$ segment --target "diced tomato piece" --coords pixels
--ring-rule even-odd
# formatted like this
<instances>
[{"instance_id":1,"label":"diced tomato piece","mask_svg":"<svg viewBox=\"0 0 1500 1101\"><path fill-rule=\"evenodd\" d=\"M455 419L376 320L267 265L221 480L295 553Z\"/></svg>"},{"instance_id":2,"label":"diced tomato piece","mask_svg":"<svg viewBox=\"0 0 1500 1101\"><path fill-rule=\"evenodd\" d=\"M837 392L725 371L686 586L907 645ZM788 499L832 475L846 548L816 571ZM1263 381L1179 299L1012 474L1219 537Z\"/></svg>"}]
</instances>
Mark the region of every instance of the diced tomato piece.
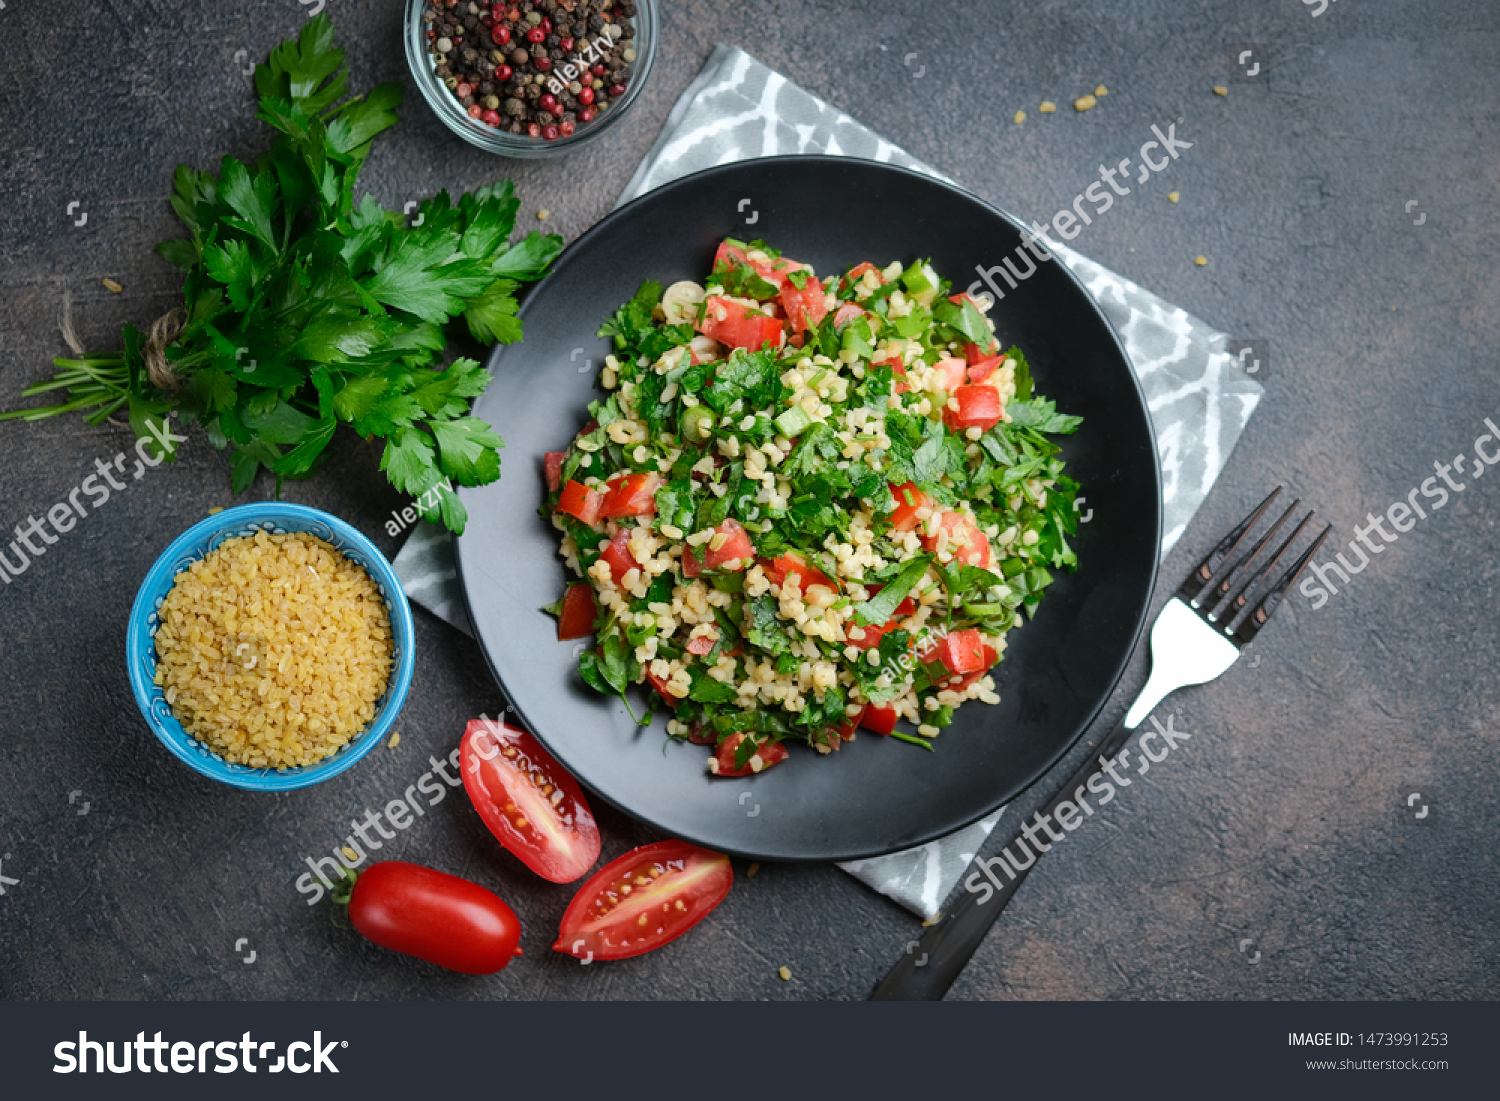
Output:
<instances>
[{"instance_id":1,"label":"diced tomato piece","mask_svg":"<svg viewBox=\"0 0 1500 1101\"><path fill-rule=\"evenodd\" d=\"M744 733L738 732L731 735L719 744L715 757L710 759L709 769L712 774L719 777L741 777L761 772L786 759L789 755L784 745L779 742L761 746L752 754L743 767L737 768L735 764L736 750L745 737Z\"/></svg>"},{"instance_id":2,"label":"diced tomato piece","mask_svg":"<svg viewBox=\"0 0 1500 1101\"><path fill-rule=\"evenodd\" d=\"M760 351L767 342L776 350L782 346L785 334L781 320L758 311L749 311L745 306L728 298L715 295L708 298L704 318L696 324L698 331L734 348L745 348L752 351Z\"/></svg>"},{"instance_id":3,"label":"diced tomato piece","mask_svg":"<svg viewBox=\"0 0 1500 1101\"><path fill-rule=\"evenodd\" d=\"M845 628L847 645L863 650L868 650L878 646L884 635L895 629L896 624L894 619L882 625L870 625L861 627L857 623L851 622ZM854 634L855 630L862 631L861 637L855 639Z\"/></svg>"},{"instance_id":4,"label":"diced tomato piece","mask_svg":"<svg viewBox=\"0 0 1500 1101\"><path fill-rule=\"evenodd\" d=\"M681 560L684 576L690 579L700 577L703 568L700 560L691 546L684 546Z\"/></svg>"},{"instance_id":5,"label":"diced tomato piece","mask_svg":"<svg viewBox=\"0 0 1500 1101\"><path fill-rule=\"evenodd\" d=\"M695 720L689 724L689 732L686 740L691 744L712 746L717 744L718 738L717 733L710 724Z\"/></svg>"},{"instance_id":6,"label":"diced tomato piece","mask_svg":"<svg viewBox=\"0 0 1500 1101\"><path fill-rule=\"evenodd\" d=\"M586 524L592 525L598 521L604 495L597 490L570 479L563 488L558 506L558 511L571 515Z\"/></svg>"},{"instance_id":7,"label":"diced tomato piece","mask_svg":"<svg viewBox=\"0 0 1500 1101\"><path fill-rule=\"evenodd\" d=\"M592 633L597 613L597 607L592 586L585 583L569 585L564 596L558 624L558 640L563 641L585 637Z\"/></svg>"},{"instance_id":8,"label":"diced tomato piece","mask_svg":"<svg viewBox=\"0 0 1500 1101\"><path fill-rule=\"evenodd\" d=\"M615 535L601 555L602 560L609 564L612 579L618 584L629 569L639 569L638 564L627 548L631 532L623 529Z\"/></svg>"},{"instance_id":9,"label":"diced tomato piece","mask_svg":"<svg viewBox=\"0 0 1500 1101\"><path fill-rule=\"evenodd\" d=\"M937 659L954 674L962 675L985 669L982 637L977 629L971 628L948 633L937 646Z\"/></svg>"},{"instance_id":10,"label":"diced tomato piece","mask_svg":"<svg viewBox=\"0 0 1500 1101\"><path fill-rule=\"evenodd\" d=\"M654 495L665 479L655 472L631 472L611 478L607 485L608 489L599 512L599 518L612 518L655 515Z\"/></svg>"},{"instance_id":11,"label":"diced tomato piece","mask_svg":"<svg viewBox=\"0 0 1500 1101\"><path fill-rule=\"evenodd\" d=\"M701 636L690 639L687 643L685 648L687 652L696 656L704 656L711 652L715 644L715 639L707 636Z\"/></svg>"},{"instance_id":12,"label":"diced tomato piece","mask_svg":"<svg viewBox=\"0 0 1500 1101\"><path fill-rule=\"evenodd\" d=\"M987 431L1003 419L1003 407L997 388L983 384L960 385L951 395L958 401L958 411L950 408L944 410L944 422L955 431L963 431L974 426Z\"/></svg>"},{"instance_id":13,"label":"diced tomato piece","mask_svg":"<svg viewBox=\"0 0 1500 1101\"><path fill-rule=\"evenodd\" d=\"M914 614L917 606L915 601L912 597L908 596L898 605L894 614L898 618ZM877 595L885 586L878 584L868 584L867 590L871 597Z\"/></svg>"},{"instance_id":14,"label":"diced tomato piece","mask_svg":"<svg viewBox=\"0 0 1500 1101\"><path fill-rule=\"evenodd\" d=\"M845 287L850 286L862 279L865 274L872 271L876 273L877 277L882 285L886 282L879 268L869 262L862 262L850 270L841 283Z\"/></svg>"},{"instance_id":15,"label":"diced tomato piece","mask_svg":"<svg viewBox=\"0 0 1500 1101\"><path fill-rule=\"evenodd\" d=\"M843 723L829 728L843 741L852 741L859 726L863 715L863 710L860 715L850 719Z\"/></svg>"},{"instance_id":16,"label":"diced tomato piece","mask_svg":"<svg viewBox=\"0 0 1500 1101\"><path fill-rule=\"evenodd\" d=\"M916 529L920 522L917 515L918 511L923 508L931 508L933 504L931 497L917 487L913 481L899 486L890 486L891 490L896 499L896 506L891 517L894 528L899 531L906 532Z\"/></svg>"},{"instance_id":17,"label":"diced tomato piece","mask_svg":"<svg viewBox=\"0 0 1500 1101\"><path fill-rule=\"evenodd\" d=\"M892 357L875 363L876 366L890 366L898 379L894 385L894 392L898 394L908 392L911 388L909 382L905 381L907 376L907 371L900 357Z\"/></svg>"},{"instance_id":18,"label":"diced tomato piece","mask_svg":"<svg viewBox=\"0 0 1500 1101\"><path fill-rule=\"evenodd\" d=\"M834 326L836 330L841 330L850 322L856 318L865 315L866 311L855 303L849 302L841 305L834 314Z\"/></svg>"},{"instance_id":19,"label":"diced tomato piece","mask_svg":"<svg viewBox=\"0 0 1500 1101\"><path fill-rule=\"evenodd\" d=\"M998 653L987 644L981 646L981 656L982 668L963 675L956 680L950 680L944 687L950 690L962 692L989 672L999 659Z\"/></svg>"},{"instance_id":20,"label":"diced tomato piece","mask_svg":"<svg viewBox=\"0 0 1500 1101\"><path fill-rule=\"evenodd\" d=\"M547 452L544 458L544 464L546 480L549 492L557 492L561 483L561 472L565 456L565 452Z\"/></svg>"},{"instance_id":21,"label":"diced tomato piece","mask_svg":"<svg viewBox=\"0 0 1500 1101\"><path fill-rule=\"evenodd\" d=\"M967 364L962 360L955 357L944 357L933 366L943 377L942 388L950 393L965 383Z\"/></svg>"},{"instance_id":22,"label":"diced tomato piece","mask_svg":"<svg viewBox=\"0 0 1500 1101\"><path fill-rule=\"evenodd\" d=\"M944 511L939 522L948 535L946 547L955 560L966 564L988 568L991 561L991 549L988 539L975 523L958 512ZM920 536L924 548L930 551L937 549L937 537L924 534Z\"/></svg>"},{"instance_id":23,"label":"diced tomato piece","mask_svg":"<svg viewBox=\"0 0 1500 1101\"><path fill-rule=\"evenodd\" d=\"M982 346L972 343L965 344L965 361L972 366L996 355L998 351L998 341L992 338L987 344Z\"/></svg>"},{"instance_id":24,"label":"diced tomato piece","mask_svg":"<svg viewBox=\"0 0 1500 1101\"><path fill-rule=\"evenodd\" d=\"M860 719L860 725L873 732L885 735L889 735L894 731L898 716L895 708L883 707L872 704L866 707Z\"/></svg>"},{"instance_id":25,"label":"diced tomato piece","mask_svg":"<svg viewBox=\"0 0 1500 1101\"><path fill-rule=\"evenodd\" d=\"M655 675L647 668L644 672L644 679L654 690L658 692L667 703L675 706L683 697L677 695L669 690L667 681Z\"/></svg>"},{"instance_id":26,"label":"diced tomato piece","mask_svg":"<svg viewBox=\"0 0 1500 1101\"><path fill-rule=\"evenodd\" d=\"M812 585L821 585L834 591L838 591L839 587L837 583L826 576L823 572L808 564L804 558L793 551L773 559L760 558L759 562L769 580L779 587L785 584L787 578L795 573L799 578L799 586L804 594Z\"/></svg>"},{"instance_id":27,"label":"diced tomato piece","mask_svg":"<svg viewBox=\"0 0 1500 1101\"><path fill-rule=\"evenodd\" d=\"M1003 357L997 355L972 362L967 372L970 383L980 384L990 377L1003 362Z\"/></svg>"},{"instance_id":28,"label":"diced tomato piece","mask_svg":"<svg viewBox=\"0 0 1500 1101\"><path fill-rule=\"evenodd\" d=\"M704 547L703 569L711 570L727 568L729 563L738 562L734 569L747 569L754 556L754 547L746 531L740 523L733 519L727 519L716 528L716 535ZM720 535L726 536L721 545L714 549Z\"/></svg>"},{"instance_id":29,"label":"diced tomato piece","mask_svg":"<svg viewBox=\"0 0 1500 1101\"><path fill-rule=\"evenodd\" d=\"M785 281L780 290L779 297L793 331L799 333L804 330L810 331L816 328L827 314L825 288L801 264L787 269L788 271L805 270L809 273L804 285L800 290L789 280Z\"/></svg>"},{"instance_id":30,"label":"diced tomato piece","mask_svg":"<svg viewBox=\"0 0 1500 1101\"><path fill-rule=\"evenodd\" d=\"M725 240L720 243L716 251L713 268L732 267L735 263L750 266L759 276L780 287L785 283L785 271L790 270L786 262L782 260L773 261L751 260L746 250Z\"/></svg>"}]
</instances>

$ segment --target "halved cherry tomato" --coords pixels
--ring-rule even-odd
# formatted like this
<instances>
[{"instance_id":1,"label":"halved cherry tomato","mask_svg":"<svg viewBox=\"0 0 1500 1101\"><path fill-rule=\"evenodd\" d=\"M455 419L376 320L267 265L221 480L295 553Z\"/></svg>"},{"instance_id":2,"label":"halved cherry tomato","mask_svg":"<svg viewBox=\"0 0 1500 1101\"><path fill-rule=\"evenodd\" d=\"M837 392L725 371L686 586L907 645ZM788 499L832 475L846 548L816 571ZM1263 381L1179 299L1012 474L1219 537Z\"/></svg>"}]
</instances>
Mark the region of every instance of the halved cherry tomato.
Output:
<instances>
[{"instance_id":1,"label":"halved cherry tomato","mask_svg":"<svg viewBox=\"0 0 1500 1101\"><path fill-rule=\"evenodd\" d=\"M946 548L955 561L988 569L991 561L991 549L988 539L975 523L958 512L946 511L941 514L941 526L947 533ZM937 538L923 533L919 536L925 549L932 551L937 548Z\"/></svg>"},{"instance_id":2,"label":"halved cherry tomato","mask_svg":"<svg viewBox=\"0 0 1500 1101\"><path fill-rule=\"evenodd\" d=\"M565 452L549 452L545 454L544 461L545 476L549 492L557 492L560 486L560 477L565 456Z\"/></svg>"},{"instance_id":3,"label":"halved cherry tomato","mask_svg":"<svg viewBox=\"0 0 1500 1101\"><path fill-rule=\"evenodd\" d=\"M695 325L698 331L734 348L745 348L752 351L759 351L768 343L776 350L782 346L785 334L782 321L765 313L747 310L745 306L726 297L710 296L707 301L705 317Z\"/></svg>"},{"instance_id":4,"label":"halved cherry tomato","mask_svg":"<svg viewBox=\"0 0 1500 1101\"><path fill-rule=\"evenodd\" d=\"M597 614L597 607L592 586L584 583L569 585L564 595L558 622L558 640L563 641L586 637L592 633Z\"/></svg>"},{"instance_id":5,"label":"halved cherry tomato","mask_svg":"<svg viewBox=\"0 0 1500 1101\"><path fill-rule=\"evenodd\" d=\"M950 408L944 410L944 422L955 431L964 431L973 426L987 431L1003 419L1003 408L998 390L993 386L981 384L960 385L952 394L959 407L956 411Z\"/></svg>"},{"instance_id":6,"label":"halved cherry tomato","mask_svg":"<svg viewBox=\"0 0 1500 1101\"><path fill-rule=\"evenodd\" d=\"M715 536L703 546L704 559L702 568L710 570L729 568L729 564L738 562L734 569L746 569L754 556L754 547L744 527L735 519L727 519L717 527ZM719 538L721 534L726 538L720 543ZM721 544L715 549L715 542Z\"/></svg>"},{"instance_id":7,"label":"halved cherry tomato","mask_svg":"<svg viewBox=\"0 0 1500 1101\"><path fill-rule=\"evenodd\" d=\"M803 288L798 289L790 280L785 281L779 293L779 298L785 310L791 329L796 332L815 329L827 314L826 293L822 283L811 276L810 270L799 264L786 270L791 271L800 270L810 271Z\"/></svg>"},{"instance_id":8,"label":"halved cherry tomato","mask_svg":"<svg viewBox=\"0 0 1500 1101\"><path fill-rule=\"evenodd\" d=\"M608 489L599 512L599 518L613 518L654 515L656 508L654 497L664 480L660 474L653 472L633 472L613 477L607 483Z\"/></svg>"},{"instance_id":9,"label":"halved cherry tomato","mask_svg":"<svg viewBox=\"0 0 1500 1101\"><path fill-rule=\"evenodd\" d=\"M601 841L597 824L576 780L559 765L528 732L482 718L469 722L460 745L464 786L484 822L501 844L541 877L556 883L570 882L582 876L599 857Z\"/></svg>"},{"instance_id":10,"label":"halved cherry tomato","mask_svg":"<svg viewBox=\"0 0 1500 1101\"><path fill-rule=\"evenodd\" d=\"M878 706L870 703L866 708L860 719L860 725L867 729L879 734L888 735L894 731L898 716L897 711L893 708Z\"/></svg>"},{"instance_id":11,"label":"halved cherry tomato","mask_svg":"<svg viewBox=\"0 0 1500 1101\"><path fill-rule=\"evenodd\" d=\"M558 511L571 515L588 525L592 525L598 520L603 498L602 493L575 480L569 480L562 488L562 493L558 506Z\"/></svg>"},{"instance_id":12,"label":"halved cherry tomato","mask_svg":"<svg viewBox=\"0 0 1500 1101\"><path fill-rule=\"evenodd\" d=\"M514 912L494 893L472 881L401 860L375 863L357 875L348 904L349 921L360 934L377 945L464 974L482 975L498 972L519 954L520 924Z\"/></svg>"},{"instance_id":13,"label":"halved cherry tomato","mask_svg":"<svg viewBox=\"0 0 1500 1101\"><path fill-rule=\"evenodd\" d=\"M608 864L586 882L573 899L563 917L554 950L582 959L609 960L628 958L654 950L679 937L706 916L727 896L734 878L728 857L674 839L637 848Z\"/></svg>"},{"instance_id":14,"label":"halved cherry tomato","mask_svg":"<svg viewBox=\"0 0 1500 1101\"><path fill-rule=\"evenodd\" d=\"M744 766L736 766L735 760L738 748L746 735L736 732L720 742L715 757L709 759L709 771L714 775L721 778L746 776L759 773L787 759L789 753L781 741L760 746L750 755Z\"/></svg>"},{"instance_id":15,"label":"halved cherry tomato","mask_svg":"<svg viewBox=\"0 0 1500 1101\"><path fill-rule=\"evenodd\" d=\"M628 547L631 529L619 531L613 538L599 557L609 565L612 580L619 583L628 571L640 568Z\"/></svg>"},{"instance_id":16,"label":"halved cherry tomato","mask_svg":"<svg viewBox=\"0 0 1500 1101\"><path fill-rule=\"evenodd\" d=\"M809 565L803 557L795 552L789 552L773 559L762 558L758 560L768 580L779 587L784 585L788 577L794 574L799 577L799 587L805 595L808 589L814 585L820 585L834 591L839 591L839 585L821 571Z\"/></svg>"},{"instance_id":17,"label":"halved cherry tomato","mask_svg":"<svg viewBox=\"0 0 1500 1101\"><path fill-rule=\"evenodd\" d=\"M897 531L908 532L916 529L921 521L916 514L923 508L931 508L934 502L930 496L916 486L915 482L908 482L901 485L890 487L897 503L891 517L893 526Z\"/></svg>"},{"instance_id":18,"label":"halved cherry tomato","mask_svg":"<svg viewBox=\"0 0 1500 1101\"><path fill-rule=\"evenodd\" d=\"M933 366L942 376L942 388L951 393L965 383L967 366L963 360L955 357L943 357Z\"/></svg>"}]
</instances>

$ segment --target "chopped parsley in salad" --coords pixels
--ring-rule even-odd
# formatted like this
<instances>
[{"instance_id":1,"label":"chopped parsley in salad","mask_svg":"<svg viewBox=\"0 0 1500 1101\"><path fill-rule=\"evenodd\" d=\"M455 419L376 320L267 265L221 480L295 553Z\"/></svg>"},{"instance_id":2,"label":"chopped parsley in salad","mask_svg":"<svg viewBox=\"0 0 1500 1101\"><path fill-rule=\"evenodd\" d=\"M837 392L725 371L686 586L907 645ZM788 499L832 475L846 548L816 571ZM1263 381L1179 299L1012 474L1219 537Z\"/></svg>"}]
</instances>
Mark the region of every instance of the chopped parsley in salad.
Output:
<instances>
[{"instance_id":1,"label":"chopped parsley in salad","mask_svg":"<svg viewBox=\"0 0 1500 1101\"><path fill-rule=\"evenodd\" d=\"M614 342L599 379L608 396L589 405L593 420L566 450L545 457L549 493L541 511L562 533L561 554L579 578L552 607L563 639L596 635L597 645L580 656L580 675L595 690L625 699L628 686L645 682L673 711L668 734L715 748L708 770L719 776L744 776L786 760L789 739L828 754L862 727L927 748L967 700L998 703L990 670L1004 655L1007 634L1035 610L1054 568L1075 568L1076 489L1050 436L1075 432L1081 422L1034 393L1026 359L1018 348L1001 351L984 299L955 294L927 262L878 268L869 262L824 279L763 243L724 240L705 283L645 284L599 331Z\"/></svg>"}]
</instances>

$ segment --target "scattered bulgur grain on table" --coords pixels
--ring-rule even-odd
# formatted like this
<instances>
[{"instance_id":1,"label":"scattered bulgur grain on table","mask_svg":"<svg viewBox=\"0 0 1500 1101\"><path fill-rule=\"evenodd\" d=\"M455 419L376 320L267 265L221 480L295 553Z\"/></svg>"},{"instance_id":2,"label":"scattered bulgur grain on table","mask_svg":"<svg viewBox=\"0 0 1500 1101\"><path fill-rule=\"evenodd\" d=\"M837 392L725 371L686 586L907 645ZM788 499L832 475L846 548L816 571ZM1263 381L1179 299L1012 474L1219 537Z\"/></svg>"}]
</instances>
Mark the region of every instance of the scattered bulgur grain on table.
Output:
<instances>
[{"instance_id":1,"label":"scattered bulgur grain on table","mask_svg":"<svg viewBox=\"0 0 1500 1101\"><path fill-rule=\"evenodd\" d=\"M104 287L114 293L121 293L124 287L119 283L111 278L104 278L101 282Z\"/></svg>"},{"instance_id":2,"label":"scattered bulgur grain on table","mask_svg":"<svg viewBox=\"0 0 1500 1101\"><path fill-rule=\"evenodd\" d=\"M1043 101L1039 107L1039 111L1043 113L1052 113L1056 111L1056 105L1051 101Z\"/></svg>"},{"instance_id":3,"label":"scattered bulgur grain on table","mask_svg":"<svg viewBox=\"0 0 1500 1101\"><path fill-rule=\"evenodd\" d=\"M778 969L778 974L781 979L785 981L790 981L792 977L789 967L783 966Z\"/></svg>"},{"instance_id":4,"label":"scattered bulgur grain on table","mask_svg":"<svg viewBox=\"0 0 1500 1101\"><path fill-rule=\"evenodd\" d=\"M1093 95L1086 95L1075 100L1074 105L1076 111L1083 112L1093 108L1097 103L1097 98Z\"/></svg>"}]
</instances>

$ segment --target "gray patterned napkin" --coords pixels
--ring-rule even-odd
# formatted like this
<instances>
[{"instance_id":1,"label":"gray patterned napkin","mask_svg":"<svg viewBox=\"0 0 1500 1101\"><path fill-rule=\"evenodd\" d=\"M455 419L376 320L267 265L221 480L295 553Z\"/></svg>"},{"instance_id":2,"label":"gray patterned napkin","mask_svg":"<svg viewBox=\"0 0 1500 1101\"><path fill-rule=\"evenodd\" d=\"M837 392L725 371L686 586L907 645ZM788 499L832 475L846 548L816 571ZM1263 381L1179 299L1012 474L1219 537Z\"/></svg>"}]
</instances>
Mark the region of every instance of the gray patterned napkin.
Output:
<instances>
[{"instance_id":1,"label":"gray patterned napkin","mask_svg":"<svg viewBox=\"0 0 1500 1101\"><path fill-rule=\"evenodd\" d=\"M1163 557L1171 549L1212 487L1262 394L1262 387L1247 376L1226 349L1228 336L1063 245L1049 246L1091 292L1119 333L1146 395L1157 438L1163 478L1164 514ZM714 166L764 156L805 153L848 156L895 164L953 182L736 48L720 45L672 110L660 136L620 196L617 206L672 180ZM846 871L925 918L934 916L1004 812L1004 807L980 822L926 845L885 856L840 864ZM459 628L469 631L448 538L434 526L421 523L393 562L409 597Z\"/></svg>"}]
</instances>

